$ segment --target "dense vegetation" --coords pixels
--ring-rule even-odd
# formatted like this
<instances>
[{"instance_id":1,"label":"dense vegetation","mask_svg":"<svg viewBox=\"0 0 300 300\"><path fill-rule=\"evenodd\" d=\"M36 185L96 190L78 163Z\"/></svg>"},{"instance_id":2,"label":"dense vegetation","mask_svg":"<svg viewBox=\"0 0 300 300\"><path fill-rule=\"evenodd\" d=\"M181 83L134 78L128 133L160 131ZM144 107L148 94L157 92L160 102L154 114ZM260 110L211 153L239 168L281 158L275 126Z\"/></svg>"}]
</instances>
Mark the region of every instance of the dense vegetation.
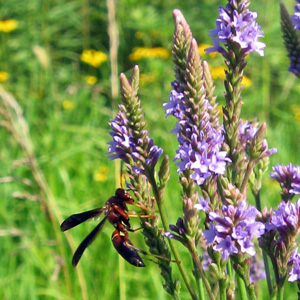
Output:
<instances>
[{"instance_id":1,"label":"dense vegetation","mask_svg":"<svg viewBox=\"0 0 300 300\"><path fill-rule=\"evenodd\" d=\"M19 138L3 128L0 132L2 142L0 156L1 161L0 174L1 185L0 194L0 299L7 299L170 299L162 288L156 265L146 260L147 268L134 268L118 256L110 241L112 226L107 223L101 235L83 256L78 271L71 267L72 251L95 225L87 223L71 231L67 237L59 231L59 223L70 214L102 206L114 192L120 175L119 166L107 158L107 143L110 139L108 122L113 117L119 103L117 85L111 86L111 79L120 72L127 73L137 63L141 69L140 96L152 138L173 159L177 143L170 131L174 126L174 121L165 117L162 103L167 102L173 79L173 66L170 53L173 29L172 10L177 7L183 12L198 42L201 57L209 62L215 81L219 104L224 104L223 93L224 66L221 56L205 55L203 50L210 41L208 30L214 28L220 2L215 0L162 1L158 0L150 1L129 0L116 3L116 26L119 30L114 30L114 20L109 17L108 9L113 1L78 0L44 1L33 0L23 1L9 0L0 5L0 86L13 95L22 109L25 122L19 131ZM270 168L277 163L286 163L300 164L299 150L300 144L300 85L295 76L287 71L289 64L281 37L279 15L279 3L275 1L253 1L251 9L258 12L258 19L265 36L264 41L267 45L264 58L252 54L248 61L243 99L244 107L242 118L247 119L255 118L268 124L267 136L270 148L277 147L278 153L271 157ZM177 186L176 166L171 164L171 177L165 198L168 217L172 225L180 215L181 204ZM262 199L267 206L279 202L279 186L266 175L264 181ZM146 249L142 236L134 232L130 238L139 248ZM115 46L110 47L110 41L118 41L118 52L117 61L109 61L110 51L116 50ZM284 3L291 12L295 1L288 0ZM183 289L182 299L188 299L188 293ZM27 123L29 128L29 135L23 132ZM111 63L118 68L112 74ZM133 226L138 227L138 220L132 220ZM17 122L20 115L12 115ZM31 146L35 153L32 157Z\"/></svg>"}]
</instances>

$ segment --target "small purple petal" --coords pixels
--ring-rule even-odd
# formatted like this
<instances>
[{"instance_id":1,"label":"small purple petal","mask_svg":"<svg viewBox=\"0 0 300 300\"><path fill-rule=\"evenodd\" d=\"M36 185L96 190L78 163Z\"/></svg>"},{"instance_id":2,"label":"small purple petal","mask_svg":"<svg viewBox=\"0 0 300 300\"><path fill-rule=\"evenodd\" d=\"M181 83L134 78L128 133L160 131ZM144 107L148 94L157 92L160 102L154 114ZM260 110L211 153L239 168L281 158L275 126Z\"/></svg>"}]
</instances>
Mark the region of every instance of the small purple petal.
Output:
<instances>
[{"instance_id":1,"label":"small purple petal","mask_svg":"<svg viewBox=\"0 0 300 300\"><path fill-rule=\"evenodd\" d=\"M238 249L235 246L230 236L226 236L226 238L221 240L218 244L213 247L214 250L223 252L222 253L222 258L224 261L228 259L231 254L236 254L238 253Z\"/></svg>"},{"instance_id":2,"label":"small purple petal","mask_svg":"<svg viewBox=\"0 0 300 300\"><path fill-rule=\"evenodd\" d=\"M194 205L194 209L195 208L198 210L202 211L207 212L209 208L209 201L208 197L207 199L202 198L204 197L199 196L199 200L198 198L199 203Z\"/></svg>"},{"instance_id":3,"label":"small purple petal","mask_svg":"<svg viewBox=\"0 0 300 300\"><path fill-rule=\"evenodd\" d=\"M211 222L208 230L204 230L203 233L207 242L207 244L210 244L214 242L216 237L216 231L214 226Z\"/></svg>"}]
</instances>

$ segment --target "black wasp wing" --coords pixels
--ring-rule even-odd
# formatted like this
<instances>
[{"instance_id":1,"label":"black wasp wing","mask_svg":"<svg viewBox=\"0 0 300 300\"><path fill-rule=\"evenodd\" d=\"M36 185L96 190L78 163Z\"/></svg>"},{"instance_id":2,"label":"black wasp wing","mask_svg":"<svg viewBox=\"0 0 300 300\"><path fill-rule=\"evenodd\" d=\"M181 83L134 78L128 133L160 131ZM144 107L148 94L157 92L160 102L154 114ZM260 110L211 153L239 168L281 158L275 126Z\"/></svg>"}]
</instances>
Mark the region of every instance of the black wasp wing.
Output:
<instances>
[{"instance_id":1,"label":"black wasp wing","mask_svg":"<svg viewBox=\"0 0 300 300\"><path fill-rule=\"evenodd\" d=\"M82 255L85 250L95 239L99 233L100 233L107 218L106 216L93 230L82 242L77 249L73 256L72 263L73 266L75 267L78 263Z\"/></svg>"},{"instance_id":2,"label":"black wasp wing","mask_svg":"<svg viewBox=\"0 0 300 300\"><path fill-rule=\"evenodd\" d=\"M80 224L101 214L104 210L104 208L98 208L96 209L95 209L77 214L74 214L72 215L63 222L60 227L62 232L70 229Z\"/></svg>"}]
</instances>

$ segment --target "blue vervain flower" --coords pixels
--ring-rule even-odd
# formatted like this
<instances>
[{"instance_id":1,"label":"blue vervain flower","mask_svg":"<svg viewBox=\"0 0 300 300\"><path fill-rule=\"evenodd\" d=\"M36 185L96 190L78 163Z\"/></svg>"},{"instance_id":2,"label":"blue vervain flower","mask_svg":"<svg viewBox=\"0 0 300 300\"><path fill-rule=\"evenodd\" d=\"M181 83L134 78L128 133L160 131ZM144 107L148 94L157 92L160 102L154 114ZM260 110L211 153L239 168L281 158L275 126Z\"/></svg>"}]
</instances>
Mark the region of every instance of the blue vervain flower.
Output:
<instances>
[{"instance_id":1,"label":"blue vervain flower","mask_svg":"<svg viewBox=\"0 0 300 300\"><path fill-rule=\"evenodd\" d=\"M163 151L162 149L155 145L153 141L150 137L146 136L144 141L139 138L134 136L133 129L129 125L130 123L124 111L124 106L120 105L120 112L116 116L110 123L112 130L110 134L113 140L107 143L110 145L108 149L109 158L113 160L118 158L123 160L127 164L129 156L134 159L136 163L133 167L133 171L137 174L144 173L145 167L149 166L154 168L157 162ZM141 148L146 145L146 150Z\"/></svg>"},{"instance_id":2,"label":"blue vervain flower","mask_svg":"<svg viewBox=\"0 0 300 300\"><path fill-rule=\"evenodd\" d=\"M111 125L112 130L110 134L113 140L107 143L111 146L108 149L109 158L112 160L119 158L126 162L126 154L132 154L138 158L139 158L138 154L136 151L137 146L134 139L131 131L128 127L128 121L126 115L121 111L116 115L115 119L110 122L110 127Z\"/></svg>"},{"instance_id":3,"label":"blue vervain flower","mask_svg":"<svg viewBox=\"0 0 300 300\"><path fill-rule=\"evenodd\" d=\"M236 0L231 0L226 6L225 8L221 6L219 8L219 17L216 22L216 28L210 31L210 35L212 39L214 46L205 50L208 53L215 52L219 52L224 55L227 52L222 45L223 44L226 48L229 42L233 42L239 45L245 52L247 54L254 51L258 53L259 55L264 56L264 52L265 44L259 41L259 37L263 37L263 33L260 29L260 27L256 21L257 13L244 8L244 4L241 4L237 10L236 7Z\"/></svg>"},{"instance_id":4,"label":"blue vervain flower","mask_svg":"<svg viewBox=\"0 0 300 300\"><path fill-rule=\"evenodd\" d=\"M298 77L300 77L300 41L297 32L300 28L300 4L295 5L295 14L291 16L289 14L285 7L284 3L280 2L281 27L283 36L284 43L287 50L290 63L288 70L294 74ZM299 0L296 1L299 3Z\"/></svg>"},{"instance_id":5,"label":"blue vervain flower","mask_svg":"<svg viewBox=\"0 0 300 300\"><path fill-rule=\"evenodd\" d=\"M178 172L181 172L189 168L195 172L190 176L198 185L202 185L207 178L217 175L225 173L226 167L226 163L231 161L226 156L226 152L221 150L224 138L222 129L217 130L209 123L210 117L208 111L211 107L207 99L203 99L202 103L204 110L201 117L201 121L198 120L198 115L191 116L190 109L186 104L184 94L180 91L178 83L174 82L172 84L173 88L169 99L169 103L165 103L164 105L166 116L172 115L178 119L176 126L176 129L173 130L177 135L179 143L179 148L176 152L175 160L179 160L177 166L179 167Z\"/></svg>"},{"instance_id":6,"label":"blue vervain flower","mask_svg":"<svg viewBox=\"0 0 300 300\"><path fill-rule=\"evenodd\" d=\"M284 241L291 236L297 236L299 232L300 228L300 198L294 203L282 201L278 206L278 210L274 210L271 222L268 226L268 230L276 229Z\"/></svg>"},{"instance_id":7,"label":"blue vervain flower","mask_svg":"<svg viewBox=\"0 0 300 300\"><path fill-rule=\"evenodd\" d=\"M252 140L257 132L258 130L257 126L252 122L246 121L240 121L239 128L239 133L240 139L244 146L245 148L247 143L247 142Z\"/></svg>"},{"instance_id":8,"label":"blue vervain flower","mask_svg":"<svg viewBox=\"0 0 300 300\"><path fill-rule=\"evenodd\" d=\"M183 116L182 113L183 104L182 103L184 100L184 95L183 93L179 91L179 86L177 82L175 81L171 83L171 84L173 88L171 91L169 98L169 102L168 103L164 103L163 106L165 110L166 117L172 115L178 119L181 120Z\"/></svg>"},{"instance_id":9,"label":"blue vervain flower","mask_svg":"<svg viewBox=\"0 0 300 300\"><path fill-rule=\"evenodd\" d=\"M290 265L292 265L292 267L289 272L288 277L289 275L288 280L290 282L299 281L300 279L300 255L298 252L298 247L296 247L293 252L288 263Z\"/></svg>"},{"instance_id":10,"label":"blue vervain flower","mask_svg":"<svg viewBox=\"0 0 300 300\"><path fill-rule=\"evenodd\" d=\"M274 172L270 172L270 177L274 179L279 183L282 190L281 192L282 200L287 201L292 199L294 195L299 194L300 194L300 167L296 165L295 166L290 163L291 164L285 165L277 164L273 169Z\"/></svg>"},{"instance_id":11,"label":"blue vervain flower","mask_svg":"<svg viewBox=\"0 0 300 300\"><path fill-rule=\"evenodd\" d=\"M249 254L250 256L254 256L256 252L252 241L254 237L259 237L264 234L265 228L264 224L255 220L259 210L252 206L248 206L246 201L242 200L237 208L232 205L223 205L221 213L211 212L209 213L210 225L210 229L203 231L208 244L213 244L213 249L222 252L222 256L223 260L227 260L231 254L238 254L239 252Z\"/></svg>"},{"instance_id":12,"label":"blue vervain flower","mask_svg":"<svg viewBox=\"0 0 300 300\"><path fill-rule=\"evenodd\" d=\"M293 20L294 27L296 30L300 30L300 0L296 0L298 4L296 4L294 8L295 8L295 13L291 16L292 22Z\"/></svg>"},{"instance_id":13,"label":"blue vervain flower","mask_svg":"<svg viewBox=\"0 0 300 300\"><path fill-rule=\"evenodd\" d=\"M177 164L179 173L187 169L193 170L195 172L190 176L198 185L202 185L207 178L217 175L225 173L226 167L226 163L231 161L226 156L226 152L221 150L224 137L221 132L217 132L209 125L207 125L207 133L199 132L195 127L189 128L188 124L184 123L186 132L191 131L191 139L187 139L184 141L176 152L175 160L180 160Z\"/></svg>"},{"instance_id":14,"label":"blue vervain flower","mask_svg":"<svg viewBox=\"0 0 300 300\"><path fill-rule=\"evenodd\" d=\"M194 207L200 211L202 211L207 212L209 209L209 200L208 198L204 199L203 197L199 196L199 203L194 205Z\"/></svg>"}]
</instances>

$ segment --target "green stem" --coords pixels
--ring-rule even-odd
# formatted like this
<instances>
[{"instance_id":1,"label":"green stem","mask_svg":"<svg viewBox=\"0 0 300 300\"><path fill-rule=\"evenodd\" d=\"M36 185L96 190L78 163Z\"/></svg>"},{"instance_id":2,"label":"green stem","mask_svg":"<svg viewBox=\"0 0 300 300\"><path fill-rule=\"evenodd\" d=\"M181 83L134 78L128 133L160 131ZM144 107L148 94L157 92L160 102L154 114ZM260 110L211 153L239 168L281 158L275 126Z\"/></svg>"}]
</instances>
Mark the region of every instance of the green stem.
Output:
<instances>
[{"instance_id":1,"label":"green stem","mask_svg":"<svg viewBox=\"0 0 300 300\"><path fill-rule=\"evenodd\" d=\"M247 191L246 190L248 181L252 171L255 164L255 162L250 160L247 166L246 173L245 172L244 177L241 185L240 190L242 194L246 194Z\"/></svg>"},{"instance_id":2,"label":"green stem","mask_svg":"<svg viewBox=\"0 0 300 300\"><path fill-rule=\"evenodd\" d=\"M257 298L255 292L254 286L252 286L252 287L248 289L248 291L250 295L250 299L253 300L257 300Z\"/></svg>"},{"instance_id":3,"label":"green stem","mask_svg":"<svg viewBox=\"0 0 300 300\"><path fill-rule=\"evenodd\" d=\"M259 191L255 192L253 190L253 194L255 198L256 207L261 213L261 204L260 197L260 193Z\"/></svg>"},{"instance_id":4,"label":"green stem","mask_svg":"<svg viewBox=\"0 0 300 300\"><path fill-rule=\"evenodd\" d=\"M189 292L193 300L198 300L198 298L196 294L190 283L187 273L183 265L182 265L179 253L176 248L173 240L172 239L168 239L169 244L176 261L178 262L177 264L182 277ZM161 197L157 187L153 172L148 172L150 173L148 178L152 186L154 195L159 211L159 212L163 226L165 231L168 231L168 224L166 214L163 206Z\"/></svg>"},{"instance_id":5,"label":"green stem","mask_svg":"<svg viewBox=\"0 0 300 300\"><path fill-rule=\"evenodd\" d=\"M199 300L204 300L204 298L202 298L202 295L200 289L200 285L201 277L199 275L196 271L196 268L194 263L194 268L195 272L193 272L193 273L196 283L198 295Z\"/></svg>"},{"instance_id":6,"label":"green stem","mask_svg":"<svg viewBox=\"0 0 300 300\"><path fill-rule=\"evenodd\" d=\"M231 262L232 261L228 260L227 265L227 272L230 279L231 280L233 280L233 272Z\"/></svg>"},{"instance_id":7,"label":"green stem","mask_svg":"<svg viewBox=\"0 0 300 300\"><path fill-rule=\"evenodd\" d=\"M199 300L205 300L204 291L203 280L200 278L198 282L199 283L198 286L198 290Z\"/></svg>"},{"instance_id":8,"label":"green stem","mask_svg":"<svg viewBox=\"0 0 300 300\"><path fill-rule=\"evenodd\" d=\"M227 299L226 294L226 286L223 279L220 279L219 282L220 298L220 300L225 300Z\"/></svg>"},{"instance_id":9,"label":"green stem","mask_svg":"<svg viewBox=\"0 0 300 300\"><path fill-rule=\"evenodd\" d=\"M270 267L267 254L264 249L263 252L263 259L265 271L267 283L269 295L273 295L274 292L272 284L271 277ZM255 201L257 209L261 212L261 206L260 193L259 191L255 192L253 190L253 194L255 198Z\"/></svg>"},{"instance_id":10,"label":"green stem","mask_svg":"<svg viewBox=\"0 0 300 300\"><path fill-rule=\"evenodd\" d=\"M181 300L181 298L179 294L178 293L174 293L172 296L174 300Z\"/></svg>"},{"instance_id":11,"label":"green stem","mask_svg":"<svg viewBox=\"0 0 300 300\"><path fill-rule=\"evenodd\" d=\"M277 295L275 293L272 295L271 296L270 300L276 300Z\"/></svg>"},{"instance_id":12,"label":"green stem","mask_svg":"<svg viewBox=\"0 0 300 300\"><path fill-rule=\"evenodd\" d=\"M200 261L199 256L194 245L194 244L189 241L188 243L188 247L193 259L193 260L198 272L199 272L200 276L203 281L205 287L210 299L213 300L215 300L215 298L212 292L210 284L207 279L204 272L202 265Z\"/></svg>"},{"instance_id":13,"label":"green stem","mask_svg":"<svg viewBox=\"0 0 300 300\"><path fill-rule=\"evenodd\" d=\"M273 295L274 292L271 279L270 267L267 254L264 249L263 252L263 259L265 270L266 277L268 289L269 295Z\"/></svg>"},{"instance_id":14,"label":"green stem","mask_svg":"<svg viewBox=\"0 0 300 300\"><path fill-rule=\"evenodd\" d=\"M219 283L217 282L214 287L213 293L216 299L218 298L219 292Z\"/></svg>"},{"instance_id":15,"label":"green stem","mask_svg":"<svg viewBox=\"0 0 300 300\"><path fill-rule=\"evenodd\" d=\"M276 300L283 300L284 294L284 286L282 285L283 286L278 286L277 295Z\"/></svg>"},{"instance_id":16,"label":"green stem","mask_svg":"<svg viewBox=\"0 0 300 300\"><path fill-rule=\"evenodd\" d=\"M227 265L227 272L229 279L229 289L230 287L233 292L235 289L235 281L233 269L232 265L231 260L228 260Z\"/></svg>"},{"instance_id":17,"label":"green stem","mask_svg":"<svg viewBox=\"0 0 300 300\"><path fill-rule=\"evenodd\" d=\"M218 176L217 179L217 185L218 195L220 195L222 202L223 204L225 201L225 196L223 191L223 187L220 179L220 176Z\"/></svg>"},{"instance_id":18,"label":"green stem","mask_svg":"<svg viewBox=\"0 0 300 300\"><path fill-rule=\"evenodd\" d=\"M240 294L241 300L248 300L247 292L246 289L245 284L242 278L238 273L237 271L236 273L238 288Z\"/></svg>"}]
</instances>

